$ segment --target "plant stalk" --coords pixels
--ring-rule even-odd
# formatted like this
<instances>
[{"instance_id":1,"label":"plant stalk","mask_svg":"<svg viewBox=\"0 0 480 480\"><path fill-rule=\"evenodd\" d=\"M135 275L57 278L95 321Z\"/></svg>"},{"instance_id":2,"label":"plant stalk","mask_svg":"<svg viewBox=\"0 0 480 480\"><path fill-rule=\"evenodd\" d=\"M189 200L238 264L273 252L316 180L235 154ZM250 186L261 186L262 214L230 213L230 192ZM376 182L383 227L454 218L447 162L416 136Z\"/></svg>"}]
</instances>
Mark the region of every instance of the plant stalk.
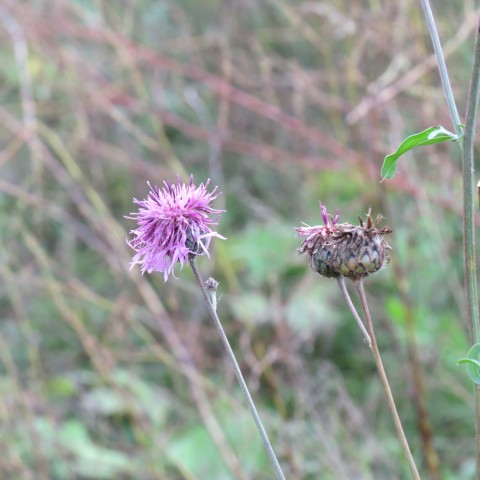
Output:
<instances>
[{"instance_id":1,"label":"plant stalk","mask_svg":"<svg viewBox=\"0 0 480 480\"><path fill-rule=\"evenodd\" d=\"M337 277L337 281L343 296L349 307L351 312L353 315L365 338L367 345L371 348L372 344L371 339L358 313L355 308L346 288L345 281L343 276Z\"/></svg>"},{"instance_id":2,"label":"plant stalk","mask_svg":"<svg viewBox=\"0 0 480 480\"><path fill-rule=\"evenodd\" d=\"M463 194L464 226L464 262L467 309L470 331L471 343L475 344L480 343L480 317L479 313L475 248L474 203L474 146L475 128L478 104L480 79L480 24L477 28L473 63L467 107L464 138L463 143L459 143L463 156ZM455 125L457 136L461 131L460 123L441 48L437 32L428 0L421 0L439 65L440 74L444 88L452 119ZM475 424L476 478L480 480L480 386L475 383Z\"/></svg>"},{"instance_id":3,"label":"plant stalk","mask_svg":"<svg viewBox=\"0 0 480 480\"><path fill-rule=\"evenodd\" d=\"M445 95L456 134L460 137L462 134L461 124L449 78L445 60L434 18L430 5L429 0L421 0L422 7L429 30L433 46L437 59L440 77L441 79Z\"/></svg>"},{"instance_id":4,"label":"plant stalk","mask_svg":"<svg viewBox=\"0 0 480 480\"><path fill-rule=\"evenodd\" d=\"M478 303L476 272L475 239L474 212L474 198L475 194L474 175L474 148L475 128L479 95L480 77L480 58L479 25L476 38L474 56L467 107L465 129L463 144L459 143L463 152L464 240L465 281L466 289L467 307L473 343L480 343L480 319ZM459 117L447 71L445 61L430 5L428 0L421 0L422 6L429 29L433 45L437 58L440 75L446 98L457 135L462 134Z\"/></svg>"},{"instance_id":5,"label":"plant stalk","mask_svg":"<svg viewBox=\"0 0 480 480\"><path fill-rule=\"evenodd\" d=\"M478 293L476 271L474 210L475 187L474 182L474 143L480 84L480 26L477 31L474 56L467 107L465 129L463 156L463 179L464 201L464 251L466 294L472 344L480 343L480 322L478 304ZM480 386L475 383L475 415L476 479L480 480Z\"/></svg>"},{"instance_id":6,"label":"plant stalk","mask_svg":"<svg viewBox=\"0 0 480 480\"><path fill-rule=\"evenodd\" d=\"M478 31L477 32L474 57L467 107L464 141L463 183L464 195L464 247L467 296L467 300L472 339L474 343L480 343L480 323L479 316L476 271L475 240L474 207L475 190L474 177L474 146L476 119L479 98L480 78L480 41Z\"/></svg>"},{"instance_id":7,"label":"plant stalk","mask_svg":"<svg viewBox=\"0 0 480 480\"><path fill-rule=\"evenodd\" d=\"M396 407L389 383L383 364L379 350L374 330L373 324L369 310L362 279L356 283L357 289L366 318L367 322L367 327L371 340L371 348L375 361L385 392L388 406L391 412L398 437L409 465L412 475L415 480L420 480L420 476L405 435Z\"/></svg>"},{"instance_id":8,"label":"plant stalk","mask_svg":"<svg viewBox=\"0 0 480 480\"><path fill-rule=\"evenodd\" d=\"M210 296L206 289L197 265L195 256L191 255L189 259L190 264L198 285L206 302L208 311L214 323L233 368L241 389L247 401L248 406L252 415L263 442L269 458L271 462L277 477L280 480L285 480L285 477L280 466L267 435L264 427L248 389L233 351L214 307L211 301Z\"/></svg>"}]
</instances>

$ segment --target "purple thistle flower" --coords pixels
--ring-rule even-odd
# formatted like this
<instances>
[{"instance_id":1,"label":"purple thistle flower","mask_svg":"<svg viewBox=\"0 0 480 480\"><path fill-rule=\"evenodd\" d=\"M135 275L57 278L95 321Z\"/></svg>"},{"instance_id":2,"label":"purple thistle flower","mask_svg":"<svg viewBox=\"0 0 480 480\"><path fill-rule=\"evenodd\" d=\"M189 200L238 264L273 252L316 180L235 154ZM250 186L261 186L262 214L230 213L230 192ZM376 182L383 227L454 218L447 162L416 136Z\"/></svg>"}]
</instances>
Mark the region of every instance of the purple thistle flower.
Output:
<instances>
[{"instance_id":1,"label":"purple thistle flower","mask_svg":"<svg viewBox=\"0 0 480 480\"><path fill-rule=\"evenodd\" d=\"M304 224L306 226L300 227L296 227L295 229L298 233L298 237L306 236L305 244L306 244L315 237L320 236L324 238L328 237L333 230L335 225L337 225L339 217L339 213L337 209L335 217L327 212L326 206L320 203L320 208L322 212L322 218L325 225L320 225L311 227L311 226Z\"/></svg>"},{"instance_id":2,"label":"purple thistle flower","mask_svg":"<svg viewBox=\"0 0 480 480\"><path fill-rule=\"evenodd\" d=\"M184 263L188 261L190 254L199 255L208 254L208 248L212 237L224 238L209 227L216 225L220 215L224 210L213 209L209 204L221 195L216 186L210 194L207 190L210 180L195 187L192 175L188 185L180 181L178 176L176 185L164 180L162 189L147 182L150 189L149 194L145 200L133 200L140 208L128 218L137 221L138 228L129 232L134 238L126 242L137 252L133 257L130 269L137 264L141 265L141 273L157 271L164 273L164 281L167 281L169 274L174 276L174 266L179 261L182 269ZM209 214L215 214L215 218L210 218Z\"/></svg>"}]
</instances>

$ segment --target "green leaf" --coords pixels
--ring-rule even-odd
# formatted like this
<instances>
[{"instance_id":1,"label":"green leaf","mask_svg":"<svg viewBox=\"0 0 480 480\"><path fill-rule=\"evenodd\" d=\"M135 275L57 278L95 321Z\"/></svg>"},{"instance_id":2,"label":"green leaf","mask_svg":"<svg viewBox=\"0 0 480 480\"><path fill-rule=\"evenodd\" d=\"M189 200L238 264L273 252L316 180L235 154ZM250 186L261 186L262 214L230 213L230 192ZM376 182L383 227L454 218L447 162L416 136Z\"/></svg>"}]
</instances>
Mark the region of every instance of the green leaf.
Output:
<instances>
[{"instance_id":1,"label":"green leaf","mask_svg":"<svg viewBox=\"0 0 480 480\"><path fill-rule=\"evenodd\" d=\"M423 131L412 135L408 137L401 143L396 152L386 156L384 160L381 172L382 179L390 179L395 175L398 160L404 153L416 147L451 141L458 141L463 137L450 132L441 126L434 126Z\"/></svg>"},{"instance_id":2,"label":"green leaf","mask_svg":"<svg viewBox=\"0 0 480 480\"><path fill-rule=\"evenodd\" d=\"M459 364L468 364L478 367L476 368L480 368L480 361L478 360L466 358L463 358L458 361Z\"/></svg>"},{"instance_id":3,"label":"green leaf","mask_svg":"<svg viewBox=\"0 0 480 480\"><path fill-rule=\"evenodd\" d=\"M480 343L477 343L472 347L468 353L466 358L461 359L457 362L460 364L465 364L466 368L467 374L472 381L476 384L480 384Z\"/></svg>"}]
</instances>

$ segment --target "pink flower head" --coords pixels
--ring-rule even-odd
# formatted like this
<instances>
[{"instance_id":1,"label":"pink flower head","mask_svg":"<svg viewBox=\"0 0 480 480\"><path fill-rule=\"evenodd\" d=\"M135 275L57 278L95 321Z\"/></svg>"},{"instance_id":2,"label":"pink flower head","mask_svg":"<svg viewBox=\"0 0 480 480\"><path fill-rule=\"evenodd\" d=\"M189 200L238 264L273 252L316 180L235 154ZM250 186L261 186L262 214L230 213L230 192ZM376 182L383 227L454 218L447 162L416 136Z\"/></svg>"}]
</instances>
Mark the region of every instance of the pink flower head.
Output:
<instances>
[{"instance_id":1,"label":"pink flower head","mask_svg":"<svg viewBox=\"0 0 480 480\"><path fill-rule=\"evenodd\" d=\"M210 204L221 194L216 187L210 193L206 191L210 181L195 187L192 175L189 184L181 183L179 176L175 185L165 180L162 189L147 182L150 189L149 194L145 200L132 200L141 207L129 218L137 222L138 228L130 231L134 238L126 242L137 252L133 257L130 268L137 264L141 265L141 273L157 271L164 273L164 281L167 281L169 273L174 276L175 263L180 262L182 269L184 263L188 261L190 255L208 254L208 248L212 237L224 238L209 227L216 225L220 215L224 210L213 209ZM217 215L210 219L210 214Z\"/></svg>"},{"instance_id":2,"label":"pink flower head","mask_svg":"<svg viewBox=\"0 0 480 480\"><path fill-rule=\"evenodd\" d=\"M307 245L311 242L312 239L316 239L319 237L325 240L335 229L335 225L337 225L339 217L338 209L335 216L328 214L326 207L320 203L320 208L322 212L322 217L324 225L313 226L313 227L306 225L302 227L296 227L295 229L298 233L299 238L303 236L307 237L301 247L305 249L299 253L303 253L307 249Z\"/></svg>"}]
</instances>

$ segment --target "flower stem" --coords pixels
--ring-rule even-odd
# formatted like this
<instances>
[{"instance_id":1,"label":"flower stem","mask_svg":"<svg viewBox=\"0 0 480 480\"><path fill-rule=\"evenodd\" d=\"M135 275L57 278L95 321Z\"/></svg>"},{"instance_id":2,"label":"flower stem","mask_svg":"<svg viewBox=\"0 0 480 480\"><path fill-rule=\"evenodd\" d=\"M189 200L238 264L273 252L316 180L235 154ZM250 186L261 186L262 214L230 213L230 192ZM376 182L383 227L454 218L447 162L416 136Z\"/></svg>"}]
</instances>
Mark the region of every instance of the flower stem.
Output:
<instances>
[{"instance_id":1,"label":"flower stem","mask_svg":"<svg viewBox=\"0 0 480 480\"><path fill-rule=\"evenodd\" d=\"M206 302L208 311L214 323L233 368L242 391L246 398L247 403L263 442L270 460L275 471L276 475L279 480L285 480L285 478L262 423L245 381L242 374L234 353L231 347L215 309L210 299L210 296L205 287L197 265L195 255L190 255L189 260L191 267L198 285Z\"/></svg>"},{"instance_id":2,"label":"flower stem","mask_svg":"<svg viewBox=\"0 0 480 480\"><path fill-rule=\"evenodd\" d=\"M343 296L349 307L351 312L353 315L365 338L365 341L371 349L372 344L371 339L359 315L354 306L347 289L346 288L345 281L343 276L337 277L337 281Z\"/></svg>"},{"instance_id":3,"label":"flower stem","mask_svg":"<svg viewBox=\"0 0 480 480\"><path fill-rule=\"evenodd\" d=\"M366 318L367 322L367 326L371 339L371 348L375 361L385 392L387 399L387 403L392 415L398 437L409 465L412 475L415 480L420 480L420 476L408 444L396 407L389 383L386 374L376 340L373 324L369 310L362 279L361 281L356 282L357 289Z\"/></svg>"}]
</instances>

